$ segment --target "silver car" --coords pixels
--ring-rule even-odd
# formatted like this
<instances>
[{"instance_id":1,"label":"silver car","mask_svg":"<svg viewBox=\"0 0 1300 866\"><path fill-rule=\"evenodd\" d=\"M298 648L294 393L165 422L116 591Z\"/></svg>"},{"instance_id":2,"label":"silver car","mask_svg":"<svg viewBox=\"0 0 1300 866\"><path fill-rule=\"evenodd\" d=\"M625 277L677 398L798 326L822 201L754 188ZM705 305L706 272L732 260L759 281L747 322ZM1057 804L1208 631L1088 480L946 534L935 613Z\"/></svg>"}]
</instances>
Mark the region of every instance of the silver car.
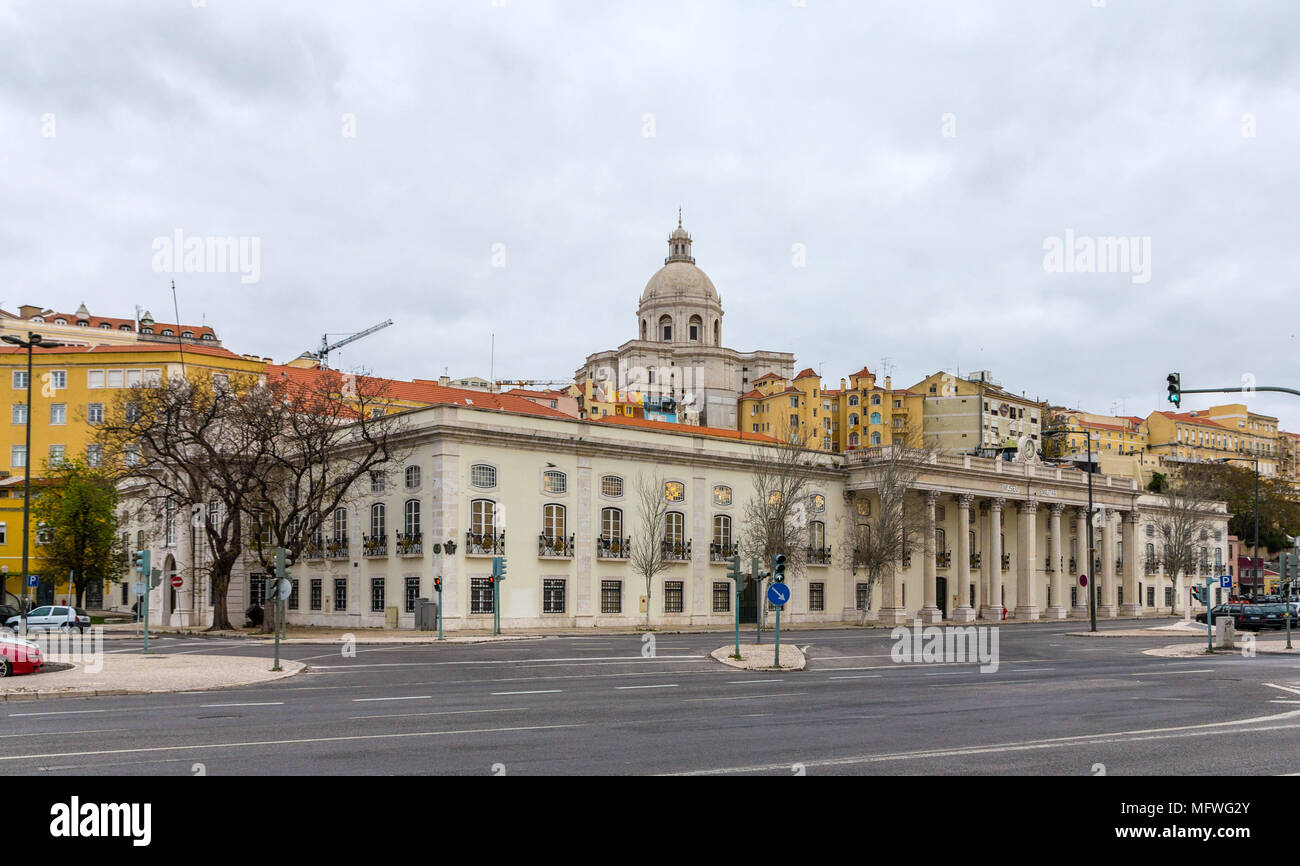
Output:
<instances>
[{"instance_id":1,"label":"silver car","mask_svg":"<svg viewBox=\"0 0 1300 866\"><path fill-rule=\"evenodd\" d=\"M22 631L24 624L26 632L59 630L66 633L76 629L82 632L91 625L90 617L83 610L68 606L56 606L47 605L34 608L25 617L17 616L9 618L5 624L15 631Z\"/></svg>"}]
</instances>

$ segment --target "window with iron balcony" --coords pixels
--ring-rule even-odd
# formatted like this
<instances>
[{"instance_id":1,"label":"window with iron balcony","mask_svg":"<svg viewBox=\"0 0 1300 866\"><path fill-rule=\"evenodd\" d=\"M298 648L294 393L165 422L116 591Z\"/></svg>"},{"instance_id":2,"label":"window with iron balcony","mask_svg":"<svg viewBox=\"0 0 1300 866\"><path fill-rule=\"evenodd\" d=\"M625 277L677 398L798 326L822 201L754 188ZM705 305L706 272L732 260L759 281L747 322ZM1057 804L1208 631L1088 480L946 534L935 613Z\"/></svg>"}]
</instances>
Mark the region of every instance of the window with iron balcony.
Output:
<instances>
[{"instance_id":1,"label":"window with iron balcony","mask_svg":"<svg viewBox=\"0 0 1300 866\"><path fill-rule=\"evenodd\" d=\"M396 550L399 556L409 556L422 555L422 532L409 532L396 531Z\"/></svg>"}]
</instances>

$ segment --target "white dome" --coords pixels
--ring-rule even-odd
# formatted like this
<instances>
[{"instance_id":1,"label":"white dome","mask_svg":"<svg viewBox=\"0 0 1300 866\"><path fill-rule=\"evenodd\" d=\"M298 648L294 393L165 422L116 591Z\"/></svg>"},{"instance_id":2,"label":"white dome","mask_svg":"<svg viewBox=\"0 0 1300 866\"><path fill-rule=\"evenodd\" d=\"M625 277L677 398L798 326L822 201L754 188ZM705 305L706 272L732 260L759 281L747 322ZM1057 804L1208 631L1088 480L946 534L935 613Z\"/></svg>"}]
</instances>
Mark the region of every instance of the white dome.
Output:
<instances>
[{"instance_id":1,"label":"white dome","mask_svg":"<svg viewBox=\"0 0 1300 866\"><path fill-rule=\"evenodd\" d=\"M666 302L683 297L694 299L720 301L716 288L707 274L694 264L684 261L670 261L652 276L646 285L641 298L642 304L657 300Z\"/></svg>"}]
</instances>

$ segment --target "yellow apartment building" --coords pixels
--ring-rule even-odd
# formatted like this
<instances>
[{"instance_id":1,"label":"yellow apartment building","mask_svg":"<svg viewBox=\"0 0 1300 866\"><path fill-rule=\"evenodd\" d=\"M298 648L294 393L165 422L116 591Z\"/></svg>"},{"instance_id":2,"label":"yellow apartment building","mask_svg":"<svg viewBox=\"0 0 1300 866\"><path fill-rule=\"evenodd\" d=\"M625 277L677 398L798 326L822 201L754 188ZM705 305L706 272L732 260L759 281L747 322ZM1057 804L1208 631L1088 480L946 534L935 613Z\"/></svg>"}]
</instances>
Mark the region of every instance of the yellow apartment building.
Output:
<instances>
[{"instance_id":1,"label":"yellow apartment building","mask_svg":"<svg viewBox=\"0 0 1300 866\"><path fill-rule=\"evenodd\" d=\"M1277 476L1282 460L1281 445L1278 441L1276 419L1269 419L1272 430L1252 428L1248 417L1236 418L1233 413L1220 413L1217 418L1209 415L1208 410L1185 412L1154 411L1147 419L1149 453L1167 461L1218 461L1227 458L1258 458L1260 476ZM1253 467L1250 461L1237 459L1233 461L1243 467Z\"/></svg>"},{"instance_id":2,"label":"yellow apartment building","mask_svg":"<svg viewBox=\"0 0 1300 866\"><path fill-rule=\"evenodd\" d=\"M933 442L942 453L979 453L1018 445L1023 441L1041 452L1047 404L1006 390L986 371L977 371L964 377L941 371L927 377L907 390L922 397L923 430L926 441Z\"/></svg>"}]
</instances>

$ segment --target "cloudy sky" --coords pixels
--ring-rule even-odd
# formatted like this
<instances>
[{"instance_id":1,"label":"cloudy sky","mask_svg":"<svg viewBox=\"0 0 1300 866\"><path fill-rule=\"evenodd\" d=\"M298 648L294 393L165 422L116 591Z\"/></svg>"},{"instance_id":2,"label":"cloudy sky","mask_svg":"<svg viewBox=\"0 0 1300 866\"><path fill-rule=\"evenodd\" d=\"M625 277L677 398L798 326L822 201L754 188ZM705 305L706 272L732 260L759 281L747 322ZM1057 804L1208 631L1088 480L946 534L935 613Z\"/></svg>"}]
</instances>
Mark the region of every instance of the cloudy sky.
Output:
<instances>
[{"instance_id":1,"label":"cloudy sky","mask_svg":"<svg viewBox=\"0 0 1300 866\"><path fill-rule=\"evenodd\" d=\"M497 378L565 379L591 353L634 337L638 294L661 263L678 208L725 306L724 343L739 349L787 350L832 382L865 364L906 386L937 370L989 370L1010 390L1094 411L1141 414L1164 407L1164 374L1179 369L1186 388L1256 383L1300 387L1294 317L1300 116L1295 3L1105 0L909 3L817 0L433 0L365 3L210 0L58 2L13 0L0 8L0 301L131 317L137 304L170 322L175 278L182 320L212 324L230 349L287 359L319 345L322 332L352 332L391 317L396 325L336 353L335 365L403 377L488 375L492 333ZM238 237L258 246L258 266L203 274L160 266L157 250L180 230L184 237ZM1300 431L1300 398L1255 396L1249 404ZM1236 398L1186 398L1191 409ZM1110 253L1088 257L1090 241Z\"/></svg>"}]
</instances>

